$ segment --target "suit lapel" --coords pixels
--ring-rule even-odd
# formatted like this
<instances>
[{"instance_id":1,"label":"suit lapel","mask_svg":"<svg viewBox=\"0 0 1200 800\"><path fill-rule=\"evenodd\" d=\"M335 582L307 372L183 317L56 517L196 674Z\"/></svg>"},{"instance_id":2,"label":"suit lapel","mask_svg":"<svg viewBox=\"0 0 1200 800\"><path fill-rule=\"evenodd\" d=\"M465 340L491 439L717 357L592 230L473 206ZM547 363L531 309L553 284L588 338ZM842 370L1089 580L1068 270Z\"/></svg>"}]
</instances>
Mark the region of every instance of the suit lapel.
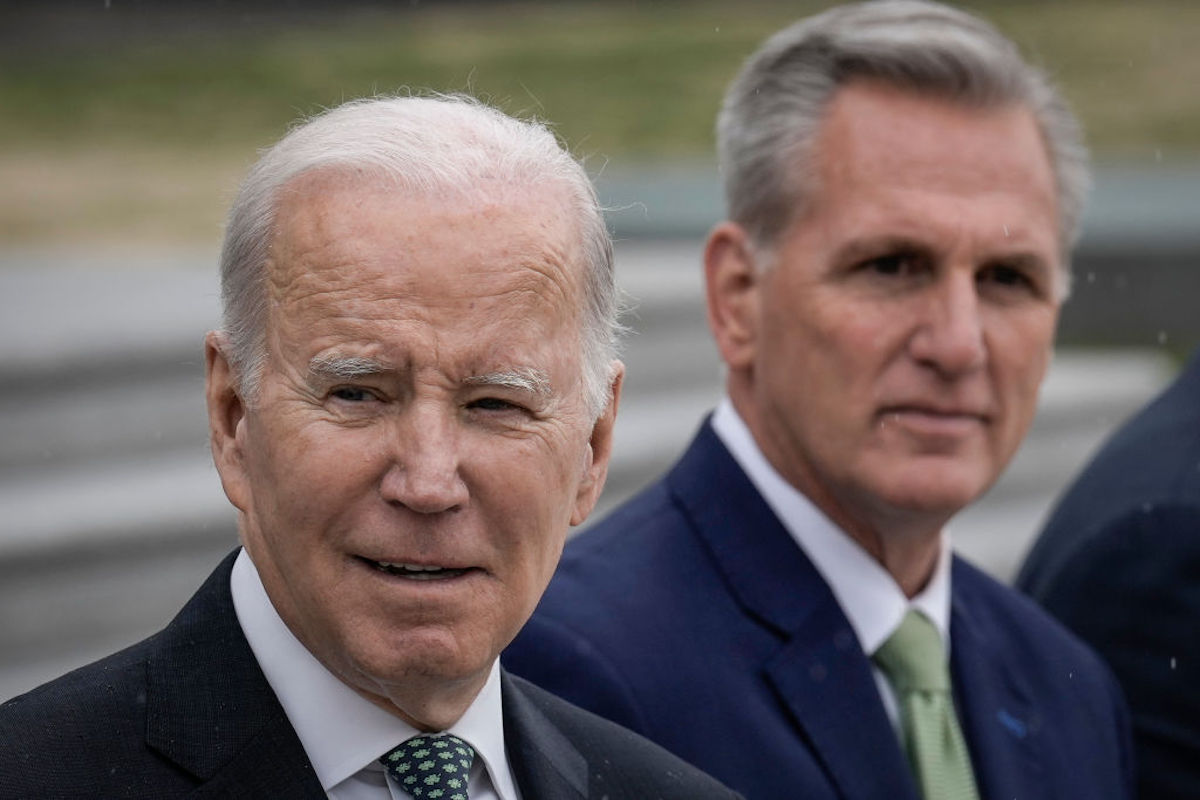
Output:
<instances>
[{"instance_id":1,"label":"suit lapel","mask_svg":"<svg viewBox=\"0 0 1200 800\"><path fill-rule=\"evenodd\" d=\"M783 649L766 664L767 676L809 742L812 749L842 797L853 800L887 797L893 800L917 800L916 787L898 739L881 702L870 665L840 608L831 596L817 601L809 618L793 634Z\"/></svg>"},{"instance_id":2,"label":"suit lapel","mask_svg":"<svg viewBox=\"0 0 1200 800\"><path fill-rule=\"evenodd\" d=\"M538 709L517 684L502 671L501 678L505 733L505 743L514 779L524 798L552 798L566 800L588 797L588 767L586 759L552 722Z\"/></svg>"},{"instance_id":3,"label":"suit lapel","mask_svg":"<svg viewBox=\"0 0 1200 800\"><path fill-rule=\"evenodd\" d=\"M147 744L203 782L195 796L325 798L307 755L257 664L236 619L228 582L236 552L226 559L167 628L147 665Z\"/></svg>"},{"instance_id":4,"label":"suit lapel","mask_svg":"<svg viewBox=\"0 0 1200 800\"><path fill-rule=\"evenodd\" d=\"M868 660L831 590L706 423L667 481L727 580L730 590L746 613L779 634L784 646L763 665L765 677L798 727L840 796L852 800L916 800L916 790L907 761L882 704Z\"/></svg>"},{"instance_id":5,"label":"suit lapel","mask_svg":"<svg viewBox=\"0 0 1200 800\"><path fill-rule=\"evenodd\" d=\"M987 624L979 618L986 604L969 600L977 577L956 558L952 581L951 656L955 695L981 796L995 798L1018 797L1031 800L1046 797L1042 775L1045 770L1037 743L1038 719L1030 699L1031 695L1018 669L1013 668L1003 648L994 643L985 632L1001 628Z\"/></svg>"}]
</instances>

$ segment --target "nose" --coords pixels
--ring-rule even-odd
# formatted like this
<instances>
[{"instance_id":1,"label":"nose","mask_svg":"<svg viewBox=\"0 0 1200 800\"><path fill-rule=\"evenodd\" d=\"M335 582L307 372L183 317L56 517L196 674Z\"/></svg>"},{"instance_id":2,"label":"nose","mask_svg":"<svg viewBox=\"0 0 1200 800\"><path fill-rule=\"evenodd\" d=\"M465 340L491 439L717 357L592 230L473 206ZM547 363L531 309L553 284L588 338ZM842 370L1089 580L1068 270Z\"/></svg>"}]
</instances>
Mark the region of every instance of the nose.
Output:
<instances>
[{"instance_id":1,"label":"nose","mask_svg":"<svg viewBox=\"0 0 1200 800\"><path fill-rule=\"evenodd\" d=\"M946 275L929 289L928 302L923 306L916 330L910 341L910 352L918 362L929 367L945 378L954 378L980 369L986 363L986 346L979 298L973 272L963 271Z\"/></svg>"},{"instance_id":2,"label":"nose","mask_svg":"<svg viewBox=\"0 0 1200 800\"><path fill-rule=\"evenodd\" d=\"M415 405L402 412L394 424L398 429L392 438L394 451L391 464L381 481L380 492L386 502L423 514L433 514L457 510L467 502L469 493L460 471L458 431L450 415Z\"/></svg>"}]
</instances>

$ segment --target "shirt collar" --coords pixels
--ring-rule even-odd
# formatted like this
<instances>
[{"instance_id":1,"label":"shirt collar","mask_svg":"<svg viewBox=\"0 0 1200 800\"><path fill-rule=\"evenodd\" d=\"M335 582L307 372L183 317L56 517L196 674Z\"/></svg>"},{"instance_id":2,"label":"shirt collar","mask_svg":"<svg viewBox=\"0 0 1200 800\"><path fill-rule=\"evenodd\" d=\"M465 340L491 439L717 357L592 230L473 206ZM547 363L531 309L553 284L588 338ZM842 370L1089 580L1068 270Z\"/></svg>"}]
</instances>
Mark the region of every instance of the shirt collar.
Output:
<instances>
[{"instance_id":1,"label":"shirt collar","mask_svg":"<svg viewBox=\"0 0 1200 800\"><path fill-rule=\"evenodd\" d=\"M377 759L410 737L420 733L406 722L367 700L326 669L291 632L276 611L247 552L243 548L234 563L230 586L238 621L263 672L297 734L325 792L363 769L382 769ZM483 763L500 800L516 800L517 795L505 751L499 667L498 659L492 666L486 684L464 714L448 731L470 743Z\"/></svg>"},{"instance_id":2,"label":"shirt collar","mask_svg":"<svg viewBox=\"0 0 1200 800\"><path fill-rule=\"evenodd\" d=\"M711 419L712 428L768 505L829 586L855 632L865 653L872 654L899 626L910 607L919 610L932 621L949 650L950 588L950 549L948 535L942 531L937 563L928 584L916 597L908 599L890 574L852 538L836 525L802 493L784 479L769 463L729 399L724 398Z\"/></svg>"}]
</instances>

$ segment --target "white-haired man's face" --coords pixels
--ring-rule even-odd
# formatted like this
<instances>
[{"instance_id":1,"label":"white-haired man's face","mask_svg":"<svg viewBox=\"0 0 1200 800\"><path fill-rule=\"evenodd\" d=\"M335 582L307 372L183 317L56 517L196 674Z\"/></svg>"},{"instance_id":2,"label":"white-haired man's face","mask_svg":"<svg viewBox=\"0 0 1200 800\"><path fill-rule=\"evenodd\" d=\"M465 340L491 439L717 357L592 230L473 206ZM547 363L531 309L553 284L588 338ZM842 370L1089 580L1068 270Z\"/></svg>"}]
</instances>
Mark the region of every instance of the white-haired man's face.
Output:
<instances>
[{"instance_id":1,"label":"white-haired man's face","mask_svg":"<svg viewBox=\"0 0 1200 800\"><path fill-rule=\"evenodd\" d=\"M581 280L577 236L558 193L506 189L464 196L406 197L389 185L310 175L289 187L279 211L269 270L266 368L254 404L241 403L217 336L210 339L209 399L217 464L227 493L240 512L243 540L281 617L307 648L343 681L421 728L438 729L453 722L482 685L495 658L530 616L558 561L568 527L587 517L604 482L620 371L613 387L614 399L597 422L587 412L582 391L579 337Z\"/></svg>"}]
</instances>

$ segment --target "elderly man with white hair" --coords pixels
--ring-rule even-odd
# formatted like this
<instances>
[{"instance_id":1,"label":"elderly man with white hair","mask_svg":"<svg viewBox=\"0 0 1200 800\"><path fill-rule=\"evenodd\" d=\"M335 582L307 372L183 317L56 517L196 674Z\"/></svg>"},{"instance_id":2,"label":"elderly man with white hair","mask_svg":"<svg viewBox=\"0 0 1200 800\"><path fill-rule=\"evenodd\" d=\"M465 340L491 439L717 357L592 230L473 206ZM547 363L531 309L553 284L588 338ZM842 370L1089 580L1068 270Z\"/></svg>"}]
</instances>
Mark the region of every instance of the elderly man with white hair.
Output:
<instances>
[{"instance_id":1,"label":"elderly man with white hair","mask_svg":"<svg viewBox=\"0 0 1200 800\"><path fill-rule=\"evenodd\" d=\"M465 98L408 97L350 102L295 128L253 167L232 208L222 259L225 326L206 337L207 399L213 457L226 494L237 510L241 542L170 625L147 640L0 706L0 797L196 797L493 800L581 798L732 798L734 793L646 741L502 672L497 657L528 618L556 567L568 527L586 519L604 483L623 368L613 355L615 307L610 242L587 175L542 125L518 121Z\"/></svg>"}]
</instances>

